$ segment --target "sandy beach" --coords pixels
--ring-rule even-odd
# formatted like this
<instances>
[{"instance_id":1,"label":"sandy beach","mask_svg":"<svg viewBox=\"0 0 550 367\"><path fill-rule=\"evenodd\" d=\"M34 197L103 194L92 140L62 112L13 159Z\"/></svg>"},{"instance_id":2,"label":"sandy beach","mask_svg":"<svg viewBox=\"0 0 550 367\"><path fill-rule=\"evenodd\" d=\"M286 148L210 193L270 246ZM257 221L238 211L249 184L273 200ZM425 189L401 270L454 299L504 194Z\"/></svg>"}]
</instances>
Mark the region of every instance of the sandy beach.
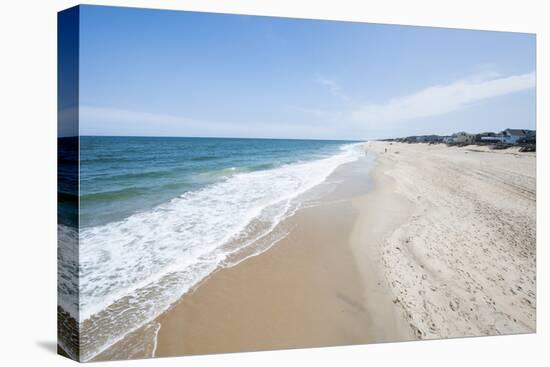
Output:
<instances>
[{"instance_id":1,"label":"sandy beach","mask_svg":"<svg viewBox=\"0 0 550 367\"><path fill-rule=\"evenodd\" d=\"M368 148L379 153L380 161L387 162L390 168L384 173L395 179L396 192L413 205L414 209L404 224L386 238L382 245L384 272L397 302L405 312L412 328L418 338L426 339L433 338L522 333L535 332L536 323L536 153L519 153L517 148L499 151L484 147L470 146L459 148L440 145L374 143Z\"/></svg>"},{"instance_id":2,"label":"sandy beach","mask_svg":"<svg viewBox=\"0 0 550 367\"><path fill-rule=\"evenodd\" d=\"M99 355L95 360L252 351L287 348L316 347L424 339L535 332L535 303L535 154L511 150L497 151L475 146L456 148L439 145L370 142L365 147L368 156L338 168L305 206L280 224L289 234L262 254L248 258L234 266L217 270L158 318Z\"/></svg>"}]
</instances>

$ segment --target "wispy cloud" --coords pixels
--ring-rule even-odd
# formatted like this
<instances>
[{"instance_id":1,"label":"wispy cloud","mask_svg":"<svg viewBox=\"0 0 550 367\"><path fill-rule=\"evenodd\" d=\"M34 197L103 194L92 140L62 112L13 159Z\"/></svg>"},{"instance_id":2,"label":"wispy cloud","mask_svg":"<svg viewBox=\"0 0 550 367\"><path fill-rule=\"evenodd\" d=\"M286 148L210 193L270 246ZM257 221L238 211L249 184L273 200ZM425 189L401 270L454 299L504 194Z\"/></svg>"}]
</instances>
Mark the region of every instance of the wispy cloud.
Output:
<instances>
[{"instance_id":1,"label":"wispy cloud","mask_svg":"<svg viewBox=\"0 0 550 367\"><path fill-rule=\"evenodd\" d=\"M366 123L368 127L387 126L388 123L419 118L441 115L464 109L474 103L495 97L534 88L536 83L535 71L530 73L496 78L497 74L492 73L481 79L478 74L475 77L457 81L446 85L435 85L405 96L393 99L385 103L377 104L367 104L359 107L351 112L351 118L356 121Z\"/></svg>"},{"instance_id":2,"label":"wispy cloud","mask_svg":"<svg viewBox=\"0 0 550 367\"><path fill-rule=\"evenodd\" d=\"M349 101L350 98L343 92L341 88L337 82L331 79L326 78L322 76L318 76L316 80L317 83L328 88L329 92L335 97L344 101Z\"/></svg>"},{"instance_id":3,"label":"wispy cloud","mask_svg":"<svg viewBox=\"0 0 550 367\"><path fill-rule=\"evenodd\" d=\"M191 136L286 137L343 138L386 136L387 132L404 127L407 120L423 118L447 114L465 109L474 104L496 97L534 88L536 81L534 72L518 75L504 76L492 71L483 71L448 84L443 84L426 87L408 95L394 98L378 103L357 104L356 98L350 99L337 83L330 79L320 78L316 80L319 84L327 87L329 92L337 98L347 101L340 105L287 106L289 112L278 118L276 124L262 115L247 119L226 117L210 120L203 114L200 119L193 116L178 115L85 105L80 107L80 133L84 135L124 135ZM433 119L429 124L437 124Z\"/></svg>"}]
</instances>

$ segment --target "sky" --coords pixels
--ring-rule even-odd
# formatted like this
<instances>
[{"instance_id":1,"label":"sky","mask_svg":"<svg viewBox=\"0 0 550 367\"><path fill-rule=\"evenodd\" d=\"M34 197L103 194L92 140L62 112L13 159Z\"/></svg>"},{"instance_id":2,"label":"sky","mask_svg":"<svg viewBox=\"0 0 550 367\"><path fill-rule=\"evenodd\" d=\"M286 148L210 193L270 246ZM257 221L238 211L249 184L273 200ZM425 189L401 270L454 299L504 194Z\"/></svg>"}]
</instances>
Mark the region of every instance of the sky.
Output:
<instances>
[{"instance_id":1,"label":"sky","mask_svg":"<svg viewBox=\"0 0 550 367\"><path fill-rule=\"evenodd\" d=\"M428 134L446 135L459 131L477 132L502 130L508 128L535 129L535 35L529 34L280 18L108 7L80 6L80 76L79 104L80 135L246 137L362 140Z\"/></svg>"}]
</instances>

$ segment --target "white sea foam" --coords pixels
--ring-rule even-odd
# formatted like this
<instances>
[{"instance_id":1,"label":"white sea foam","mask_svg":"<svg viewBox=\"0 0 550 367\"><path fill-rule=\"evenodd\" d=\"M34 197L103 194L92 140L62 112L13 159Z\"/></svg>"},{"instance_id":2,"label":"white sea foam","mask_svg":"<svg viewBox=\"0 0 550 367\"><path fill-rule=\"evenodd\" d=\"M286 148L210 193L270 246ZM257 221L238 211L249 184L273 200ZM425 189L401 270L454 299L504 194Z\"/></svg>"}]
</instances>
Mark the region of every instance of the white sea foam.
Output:
<instances>
[{"instance_id":1,"label":"white sea foam","mask_svg":"<svg viewBox=\"0 0 550 367\"><path fill-rule=\"evenodd\" d=\"M236 174L225 180L194 192L189 192L149 211L136 214L121 221L80 230L79 272L81 339L81 352L83 360L88 360L122 338L129 332L152 320L190 289L220 266L226 266L239 262L228 258L243 250L247 257L262 251L267 246L251 249L246 248L259 241L270 243L276 241L282 235L273 231L279 222L295 211L298 205L296 197L322 182L340 165L357 159L361 153L356 144L343 146L340 153L324 159L287 165L275 169Z\"/></svg>"},{"instance_id":2,"label":"white sea foam","mask_svg":"<svg viewBox=\"0 0 550 367\"><path fill-rule=\"evenodd\" d=\"M76 228L60 224L57 228L58 236L58 250L57 254L58 276L58 304L76 320L78 320L78 306L79 308L78 298L78 232Z\"/></svg>"}]
</instances>

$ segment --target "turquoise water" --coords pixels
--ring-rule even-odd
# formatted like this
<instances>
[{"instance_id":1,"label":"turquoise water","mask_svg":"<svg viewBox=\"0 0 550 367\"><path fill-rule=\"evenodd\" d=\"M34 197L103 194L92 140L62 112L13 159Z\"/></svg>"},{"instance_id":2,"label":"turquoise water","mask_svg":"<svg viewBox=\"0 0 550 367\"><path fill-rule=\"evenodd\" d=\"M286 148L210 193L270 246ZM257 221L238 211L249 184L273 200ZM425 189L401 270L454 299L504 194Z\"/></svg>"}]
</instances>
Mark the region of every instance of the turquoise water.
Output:
<instances>
[{"instance_id":1,"label":"turquoise water","mask_svg":"<svg viewBox=\"0 0 550 367\"><path fill-rule=\"evenodd\" d=\"M340 146L350 142L334 141L256 139L204 138L122 137L80 137L80 201L81 205L80 222L82 228L106 223L124 218L136 212L150 209L177 196L226 179L238 173L272 169L287 164L323 158L338 153Z\"/></svg>"}]
</instances>

